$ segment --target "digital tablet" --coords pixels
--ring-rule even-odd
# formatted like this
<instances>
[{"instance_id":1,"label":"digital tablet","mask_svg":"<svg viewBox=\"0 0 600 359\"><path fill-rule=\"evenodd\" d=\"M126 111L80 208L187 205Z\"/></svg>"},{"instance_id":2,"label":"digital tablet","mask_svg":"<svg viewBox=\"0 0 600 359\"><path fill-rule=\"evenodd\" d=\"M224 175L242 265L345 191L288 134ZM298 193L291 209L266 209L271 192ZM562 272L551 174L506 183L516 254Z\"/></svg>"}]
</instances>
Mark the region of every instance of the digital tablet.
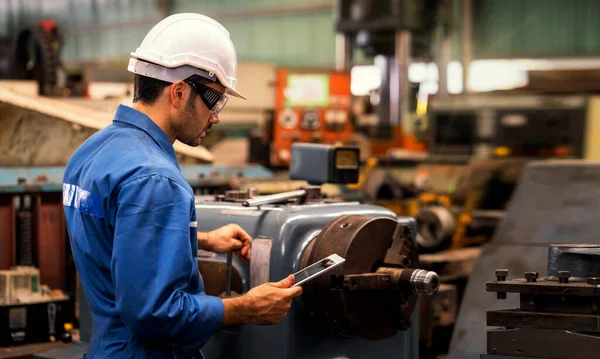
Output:
<instances>
[{"instance_id":1,"label":"digital tablet","mask_svg":"<svg viewBox=\"0 0 600 359\"><path fill-rule=\"evenodd\" d=\"M336 254L333 254L301 270L294 274L295 280L293 286L298 286L303 284L329 271L345 262L345 259L340 256Z\"/></svg>"}]
</instances>

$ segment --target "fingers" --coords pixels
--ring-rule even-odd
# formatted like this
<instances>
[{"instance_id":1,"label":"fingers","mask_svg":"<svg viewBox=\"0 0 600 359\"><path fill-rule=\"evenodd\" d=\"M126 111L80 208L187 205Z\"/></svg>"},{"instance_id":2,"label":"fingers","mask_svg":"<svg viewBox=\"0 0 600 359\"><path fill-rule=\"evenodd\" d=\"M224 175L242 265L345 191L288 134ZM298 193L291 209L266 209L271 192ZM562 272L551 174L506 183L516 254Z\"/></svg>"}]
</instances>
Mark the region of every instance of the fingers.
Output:
<instances>
[{"instance_id":1,"label":"fingers","mask_svg":"<svg viewBox=\"0 0 600 359\"><path fill-rule=\"evenodd\" d=\"M246 232L240 227L236 225L236 238L237 238L244 243L250 243L252 239L251 239L250 235Z\"/></svg>"},{"instance_id":2,"label":"fingers","mask_svg":"<svg viewBox=\"0 0 600 359\"><path fill-rule=\"evenodd\" d=\"M247 258L243 255L241 251L237 250L239 251L234 251L234 253L239 260L245 263L246 262L248 261L248 258Z\"/></svg>"},{"instance_id":3,"label":"fingers","mask_svg":"<svg viewBox=\"0 0 600 359\"><path fill-rule=\"evenodd\" d=\"M230 246L230 251L238 251L243 248L243 242L241 242L238 240L234 238L229 238Z\"/></svg>"},{"instance_id":4,"label":"fingers","mask_svg":"<svg viewBox=\"0 0 600 359\"><path fill-rule=\"evenodd\" d=\"M230 224L232 231L232 237L238 240L241 245L240 247L235 249L241 249L238 257L242 260L247 261L245 260L250 260L250 246L252 239L249 234L242 229L239 225L235 224Z\"/></svg>"},{"instance_id":5,"label":"fingers","mask_svg":"<svg viewBox=\"0 0 600 359\"><path fill-rule=\"evenodd\" d=\"M290 288L291 286L294 282L294 277L291 273L289 276L285 278L278 282L273 283L273 286L280 288Z\"/></svg>"},{"instance_id":6,"label":"fingers","mask_svg":"<svg viewBox=\"0 0 600 359\"><path fill-rule=\"evenodd\" d=\"M250 246L249 242L245 242L240 252L241 256L243 256L246 260L250 260L251 256L250 254L251 250L251 246Z\"/></svg>"}]
</instances>

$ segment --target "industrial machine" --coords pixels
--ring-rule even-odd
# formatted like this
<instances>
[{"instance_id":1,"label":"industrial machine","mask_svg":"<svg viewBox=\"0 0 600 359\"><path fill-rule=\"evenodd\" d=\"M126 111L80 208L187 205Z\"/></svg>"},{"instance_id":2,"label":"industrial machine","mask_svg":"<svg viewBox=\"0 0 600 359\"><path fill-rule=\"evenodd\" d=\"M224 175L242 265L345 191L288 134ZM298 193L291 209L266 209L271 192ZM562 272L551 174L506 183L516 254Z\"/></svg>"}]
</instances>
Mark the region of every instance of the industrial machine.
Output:
<instances>
[{"instance_id":1,"label":"industrial machine","mask_svg":"<svg viewBox=\"0 0 600 359\"><path fill-rule=\"evenodd\" d=\"M342 256L346 261L326 274L304 284L302 297L295 298L287 316L276 326L243 326L218 332L201 350L207 358L297 358L332 357L370 358L377 357L418 358L418 337L416 304L419 296L435 294L440 286L437 273L420 269L415 239L415 221L410 218L399 218L392 212L382 207L324 199L319 185L325 183L352 183L358 180L359 154L356 147L296 143L292 145L290 179L307 181L310 185L291 191L257 197L252 190L232 190L223 195L197 197L198 231L209 231L230 223L237 223L252 236L252 260L248 263L242 263L232 256L199 251L198 266L204 280L207 294L226 297L239 295L264 282L277 281L332 254ZM86 342L91 336L91 319L84 300L81 307L81 341ZM42 354L37 358L50 358Z\"/></svg>"},{"instance_id":2,"label":"industrial machine","mask_svg":"<svg viewBox=\"0 0 600 359\"><path fill-rule=\"evenodd\" d=\"M498 300L506 299L508 295L519 297L520 304L518 308L488 311L486 317L488 327L498 327L487 331L487 351L480 359L516 359L520 358L561 359L585 359L597 357L600 350L600 311L597 305L599 296L600 270L597 259L600 252L600 244L554 244L549 246L548 254L547 271L545 277L534 271L519 273L509 280L509 270L497 268L494 274L497 279L486 283L487 292L495 292Z\"/></svg>"},{"instance_id":3,"label":"industrial machine","mask_svg":"<svg viewBox=\"0 0 600 359\"><path fill-rule=\"evenodd\" d=\"M449 157L486 159L493 158L549 158L553 157L572 158L590 158L598 153L598 142L592 133L597 133L594 119L597 115L597 98L584 96L550 95L471 95L450 99L434 99L431 104L428 122L429 152L433 155Z\"/></svg>"},{"instance_id":4,"label":"industrial machine","mask_svg":"<svg viewBox=\"0 0 600 359\"><path fill-rule=\"evenodd\" d=\"M377 111L377 116L369 116L369 123L356 122L361 128L366 127L365 133L369 134L373 156L381 156L392 145L405 149L421 151L425 148L412 136L406 136L403 132L410 126L409 122L417 119L410 119L410 109L415 107L408 75L408 68L412 58L432 58L431 50L435 41L440 39L435 37L436 30L447 28L447 16L449 8L444 0L377 1L373 0L337 0L335 28L338 33L336 44L336 68L348 70L353 66L355 48L360 50L368 58L377 57L376 63L381 71L381 87L364 100L358 100L365 105L363 110L357 111L357 116L367 113Z\"/></svg>"},{"instance_id":5,"label":"industrial machine","mask_svg":"<svg viewBox=\"0 0 600 359\"><path fill-rule=\"evenodd\" d=\"M449 359L480 359L482 353L486 353L487 331L486 312L523 307L526 311L536 310L529 319L538 318L548 311L556 312L564 320L556 321L555 325L565 325L570 322L569 315L594 313L560 313L575 305L583 311L595 299L585 294L585 290L597 291L597 285L587 287L585 283L573 278L569 282L576 290L568 286L560 291L566 295L564 303L559 297L553 297L551 282L525 283L502 289L496 285L492 289L502 292L513 292L518 290L523 296L508 294L506 300L497 300L497 293L486 293L486 283L494 278L495 269L506 269L511 277L520 277L526 272L548 273L550 277L559 271L571 271L571 277L586 277L568 263L559 261L558 269L548 268L548 247L556 243L574 245L584 243L598 245L597 233L600 228L600 219L597 207L600 202L599 180L600 170L598 163L581 160L549 160L528 163L509 202L503 219L499 224L491 241L482 247L482 252L473 267L456 322L449 353ZM596 256L584 246L580 251L576 248L564 252L560 258L572 257L573 262L584 256L573 252L584 253L591 258ZM523 301L529 294L534 295L534 307ZM540 337L531 335L526 338L532 343ZM512 356L536 357L513 352ZM524 323L515 323L507 326L517 328ZM524 334L529 328L513 329ZM561 345L573 342L558 340ZM528 291L538 288L538 293ZM536 320L540 326L545 322Z\"/></svg>"},{"instance_id":6,"label":"industrial machine","mask_svg":"<svg viewBox=\"0 0 600 359\"><path fill-rule=\"evenodd\" d=\"M0 270L0 346L5 347L23 344L53 341L64 339L65 329L64 325L68 317L69 298L60 290L51 290L49 286L40 283L40 273L37 268L29 266L19 266L6 270Z\"/></svg>"},{"instance_id":7,"label":"industrial machine","mask_svg":"<svg viewBox=\"0 0 600 359\"><path fill-rule=\"evenodd\" d=\"M350 88L350 73L346 71L295 70L282 68L277 70L276 79L275 106L273 116L264 126L263 130L250 137L250 162L260 163L276 168L286 168L290 165L292 144L297 142L335 144L349 144L350 136L354 131L350 122L351 93Z\"/></svg>"},{"instance_id":8,"label":"industrial machine","mask_svg":"<svg viewBox=\"0 0 600 359\"><path fill-rule=\"evenodd\" d=\"M423 250L432 252L448 248L457 248L484 243L491 238L497 225L504 215L505 208L526 164L532 160L549 158L564 159L597 157L598 147L594 132L597 113L598 99L579 96L471 95L454 99L435 99L431 105L428 122L429 153L428 164L429 179L454 184L451 190L432 185L433 191L426 189L428 201L420 200L418 213L412 214L420 225L417 240ZM452 181L451 168L460 175L459 181ZM441 195L447 197L439 200Z\"/></svg>"},{"instance_id":9,"label":"industrial machine","mask_svg":"<svg viewBox=\"0 0 600 359\"><path fill-rule=\"evenodd\" d=\"M295 71L280 69L277 73L277 85L273 134L273 141L271 149L270 163L274 166L289 166L291 157L291 147L294 142L307 142L331 144L347 144L352 130L349 119L351 98L350 87L350 73L333 71L321 73L317 72Z\"/></svg>"},{"instance_id":10,"label":"industrial machine","mask_svg":"<svg viewBox=\"0 0 600 359\"><path fill-rule=\"evenodd\" d=\"M84 96L86 91L86 86L81 73L67 71L62 61L61 54L64 39L62 32L58 25L53 20L43 20L18 27L9 19L9 30L8 36L0 39L0 79L25 80L35 80L38 85L38 96Z\"/></svg>"},{"instance_id":11,"label":"industrial machine","mask_svg":"<svg viewBox=\"0 0 600 359\"><path fill-rule=\"evenodd\" d=\"M442 173L455 173L455 179L451 191L429 190L419 197L419 207L414 216L419 226L417 241L421 247L423 253L430 252L435 252L449 248L454 249L480 245L490 240L498 224L502 220L506 206L519 179L525 167L529 160L521 158L500 158L485 160L473 160L466 164L431 164L429 169L434 176L443 177L437 181L451 182L453 178L449 175L437 176Z\"/></svg>"},{"instance_id":12,"label":"industrial machine","mask_svg":"<svg viewBox=\"0 0 600 359\"><path fill-rule=\"evenodd\" d=\"M232 222L239 224L253 237L251 262L247 266L234 260L230 286L232 293L242 293L261 283L279 280L333 253L345 258L346 262L326 275L305 284L303 296L295 301L286 319L277 326L269 327L248 326L235 330L220 332L203 348L205 355L211 357L310 358L317 356L330 357L388 357L417 358L416 331L411 324L415 319L413 311L419 295L431 295L437 291L439 284L436 273L420 270L416 244L414 240L415 222L409 218L398 218L390 211L380 207L355 203L331 201L323 198L319 185L325 183L352 183L358 180L359 154L356 148L297 143L292 146L290 179L305 180L311 185L293 191L253 198L251 191L233 192L218 200L197 202L197 216L206 220L199 224L199 230L208 231ZM226 260L221 256L204 253L199 259L199 268L206 281L206 293L218 295L227 291Z\"/></svg>"}]
</instances>

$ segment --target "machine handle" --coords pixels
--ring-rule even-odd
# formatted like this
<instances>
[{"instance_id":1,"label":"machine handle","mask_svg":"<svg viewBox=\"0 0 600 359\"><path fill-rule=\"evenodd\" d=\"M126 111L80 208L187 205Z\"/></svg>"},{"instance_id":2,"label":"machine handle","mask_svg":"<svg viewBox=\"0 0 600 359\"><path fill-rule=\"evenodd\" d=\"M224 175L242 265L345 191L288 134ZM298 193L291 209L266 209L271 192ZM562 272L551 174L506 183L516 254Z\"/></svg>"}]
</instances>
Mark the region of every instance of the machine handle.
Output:
<instances>
[{"instance_id":1,"label":"machine handle","mask_svg":"<svg viewBox=\"0 0 600 359\"><path fill-rule=\"evenodd\" d=\"M306 190L298 190L292 191L279 193L270 195L262 196L252 199L245 200L242 204L243 206L248 207L280 202L289 199L302 197L307 195Z\"/></svg>"},{"instance_id":2,"label":"machine handle","mask_svg":"<svg viewBox=\"0 0 600 359\"><path fill-rule=\"evenodd\" d=\"M227 278L226 287L226 296L229 297L231 296L231 287L232 267L232 252L228 252L227 257L227 265L226 274Z\"/></svg>"}]
</instances>

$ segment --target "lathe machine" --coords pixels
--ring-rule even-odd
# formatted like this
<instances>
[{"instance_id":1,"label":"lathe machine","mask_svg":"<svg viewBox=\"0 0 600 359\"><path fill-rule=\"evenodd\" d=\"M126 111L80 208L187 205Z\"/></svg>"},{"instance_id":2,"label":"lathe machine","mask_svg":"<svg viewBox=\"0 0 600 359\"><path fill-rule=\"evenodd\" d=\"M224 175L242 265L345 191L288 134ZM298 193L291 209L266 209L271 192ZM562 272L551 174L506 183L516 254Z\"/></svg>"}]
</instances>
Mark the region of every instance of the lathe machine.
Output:
<instances>
[{"instance_id":1,"label":"lathe machine","mask_svg":"<svg viewBox=\"0 0 600 359\"><path fill-rule=\"evenodd\" d=\"M253 237L252 258L248 266L234 261L232 274L231 291L240 293L267 281L277 281L335 252L347 260L344 264L325 275L303 285L304 294L295 300L288 315L279 325L266 327L250 326L218 333L202 350L208 358L342 358L418 358L418 332L414 325L413 311L419 295L430 295L436 292L439 284L437 274L420 269L415 239L416 225L412 218L396 218L393 212L381 207L348 202L332 202L322 197L319 183L352 183L358 181L359 155L357 148L297 143L292 148L291 179L302 179L313 185L294 191L253 198L251 191L232 192L216 200L199 200L196 207L200 230L208 231L230 223L238 223ZM226 263L222 257L210 254L199 259L199 267L205 281L208 294L218 295L226 290Z\"/></svg>"},{"instance_id":2,"label":"lathe machine","mask_svg":"<svg viewBox=\"0 0 600 359\"><path fill-rule=\"evenodd\" d=\"M250 190L234 190L222 195L198 197L196 205L199 231L209 231L231 223L237 223L253 237L251 262L244 263L231 256L199 251L199 264L207 294L216 296L239 295L262 283L278 281L293 273L334 253L344 258L346 262L325 274L304 284L302 296L295 299L287 316L276 326L259 326L247 325L218 332L201 350L207 358L391 358L418 359L418 332L415 307L419 295L432 295L438 290L439 280L436 273L420 269L415 239L416 223L412 218L397 218L393 212L382 207L348 202L337 202L323 198L319 185L325 183L352 183L358 181L359 153L358 148L296 143L292 146L291 179L307 181L310 185L293 191L258 197ZM82 342L89 340L91 324L88 311L82 309L80 317Z\"/></svg>"}]
</instances>

